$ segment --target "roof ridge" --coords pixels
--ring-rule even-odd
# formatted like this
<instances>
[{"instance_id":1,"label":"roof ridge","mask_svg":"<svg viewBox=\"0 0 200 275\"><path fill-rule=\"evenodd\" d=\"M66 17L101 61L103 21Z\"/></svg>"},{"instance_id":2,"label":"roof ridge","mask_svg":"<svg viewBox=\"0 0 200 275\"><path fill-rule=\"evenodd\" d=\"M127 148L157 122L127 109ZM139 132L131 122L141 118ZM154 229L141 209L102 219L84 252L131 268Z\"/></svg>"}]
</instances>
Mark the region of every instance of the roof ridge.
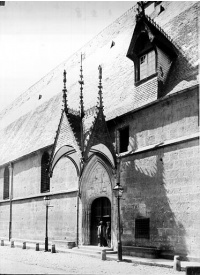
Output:
<instances>
[{"instance_id":1,"label":"roof ridge","mask_svg":"<svg viewBox=\"0 0 200 275\"><path fill-rule=\"evenodd\" d=\"M172 42L172 38L157 24L154 20L154 19L147 15L144 16L148 19L149 22L150 20L150 24L151 23L165 36L168 40Z\"/></svg>"},{"instance_id":2,"label":"roof ridge","mask_svg":"<svg viewBox=\"0 0 200 275\"><path fill-rule=\"evenodd\" d=\"M156 27L172 44L173 42L173 44L176 48L182 52L182 50L178 44L160 27L161 26L157 24L154 20L154 19L149 16L145 14L145 16L149 22L153 24L155 28Z\"/></svg>"}]
</instances>

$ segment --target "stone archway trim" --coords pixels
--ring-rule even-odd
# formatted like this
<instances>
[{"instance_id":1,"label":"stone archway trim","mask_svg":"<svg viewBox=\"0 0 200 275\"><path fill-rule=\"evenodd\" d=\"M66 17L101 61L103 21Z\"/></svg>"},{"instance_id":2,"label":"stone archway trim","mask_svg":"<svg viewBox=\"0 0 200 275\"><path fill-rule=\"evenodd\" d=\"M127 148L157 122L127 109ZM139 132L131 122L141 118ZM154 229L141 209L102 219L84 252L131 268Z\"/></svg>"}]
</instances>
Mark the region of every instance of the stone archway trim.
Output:
<instances>
[{"instance_id":1,"label":"stone archway trim","mask_svg":"<svg viewBox=\"0 0 200 275\"><path fill-rule=\"evenodd\" d=\"M78 177L80 172L79 168L79 164L80 162L79 157L76 151L73 147L68 145L64 145L58 150L54 156L53 160L51 164L50 171L51 174L53 174L53 172L54 168L59 160L64 156L68 157L73 163L75 165L77 172Z\"/></svg>"},{"instance_id":2,"label":"stone archway trim","mask_svg":"<svg viewBox=\"0 0 200 275\"><path fill-rule=\"evenodd\" d=\"M105 145L101 143L101 144L96 145L91 148L88 156L90 157L92 154L97 153L101 154L102 155L107 158L107 159L110 163L113 169L115 166L115 162L111 152L110 151Z\"/></svg>"}]
</instances>

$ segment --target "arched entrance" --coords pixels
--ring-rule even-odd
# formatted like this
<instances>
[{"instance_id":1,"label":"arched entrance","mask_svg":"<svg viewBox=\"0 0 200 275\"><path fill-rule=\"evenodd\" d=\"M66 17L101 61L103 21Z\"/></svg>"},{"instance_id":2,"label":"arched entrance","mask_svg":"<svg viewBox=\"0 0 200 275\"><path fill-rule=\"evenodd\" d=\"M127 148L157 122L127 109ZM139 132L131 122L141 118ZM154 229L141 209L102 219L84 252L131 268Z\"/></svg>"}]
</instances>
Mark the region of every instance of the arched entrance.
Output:
<instances>
[{"instance_id":1,"label":"arched entrance","mask_svg":"<svg viewBox=\"0 0 200 275\"><path fill-rule=\"evenodd\" d=\"M91 206L91 232L90 237L91 235L90 244L93 245L98 245L97 228L99 224L100 220L102 220L104 225L106 226L106 222L111 222L111 205L110 200L106 197L101 197L94 200Z\"/></svg>"}]
</instances>

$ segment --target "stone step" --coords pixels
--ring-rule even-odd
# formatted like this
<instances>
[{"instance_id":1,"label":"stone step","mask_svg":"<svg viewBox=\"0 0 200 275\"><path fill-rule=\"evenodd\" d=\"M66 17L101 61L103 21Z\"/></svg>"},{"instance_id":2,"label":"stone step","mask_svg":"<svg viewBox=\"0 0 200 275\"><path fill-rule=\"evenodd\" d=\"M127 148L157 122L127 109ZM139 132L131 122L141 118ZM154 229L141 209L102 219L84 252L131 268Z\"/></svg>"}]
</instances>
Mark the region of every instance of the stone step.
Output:
<instances>
[{"instance_id":1,"label":"stone step","mask_svg":"<svg viewBox=\"0 0 200 275\"><path fill-rule=\"evenodd\" d=\"M63 249L65 248L60 247L55 250L58 252L69 253L78 255L82 255L100 259L101 257L102 250L106 250L106 254L107 256L115 254L117 254L118 253L111 248L106 247L88 246L78 246L80 247L75 247L71 249Z\"/></svg>"},{"instance_id":2,"label":"stone step","mask_svg":"<svg viewBox=\"0 0 200 275\"><path fill-rule=\"evenodd\" d=\"M101 253L102 250L107 251L105 252L109 251L113 251L113 249L109 247L102 247L90 245L80 245L78 249L80 250L84 250L97 251Z\"/></svg>"},{"instance_id":3,"label":"stone step","mask_svg":"<svg viewBox=\"0 0 200 275\"><path fill-rule=\"evenodd\" d=\"M89 249L80 249L76 247L72 249L72 252L77 252L83 254L96 254L100 255L101 253L101 251L95 250L93 251Z\"/></svg>"},{"instance_id":4,"label":"stone step","mask_svg":"<svg viewBox=\"0 0 200 275\"><path fill-rule=\"evenodd\" d=\"M72 248L74 249L65 249L60 248L56 249L56 252L61 253L69 253L77 255L82 255L86 256L100 259L101 255L97 253L95 254L96 253L92 253L86 252L88 253L83 253L83 251L76 249Z\"/></svg>"},{"instance_id":5,"label":"stone step","mask_svg":"<svg viewBox=\"0 0 200 275\"><path fill-rule=\"evenodd\" d=\"M72 252L77 252L83 254L90 254L101 255L102 251L102 250L106 251L107 256L109 254L115 254L116 252L111 249L112 250L108 249L110 250L102 249L98 250L96 249L92 250L91 248L89 249L85 248L81 248L81 249L76 247L72 249Z\"/></svg>"}]
</instances>

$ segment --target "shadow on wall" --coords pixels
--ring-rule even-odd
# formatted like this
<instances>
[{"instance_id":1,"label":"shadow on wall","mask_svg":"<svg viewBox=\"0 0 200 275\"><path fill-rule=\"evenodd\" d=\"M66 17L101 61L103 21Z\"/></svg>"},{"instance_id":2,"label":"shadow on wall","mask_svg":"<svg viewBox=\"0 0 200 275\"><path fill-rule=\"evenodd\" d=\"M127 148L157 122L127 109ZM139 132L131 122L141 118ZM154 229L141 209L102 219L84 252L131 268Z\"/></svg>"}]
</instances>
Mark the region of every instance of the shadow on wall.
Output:
<instances>
[{"instance_id":1,"label":"shadow on wall","mask_svg":"<svg viewBox=\"0 0 200 275\"><path fill-rule=\"evenodd\" d=\"M176 44L181 46L181 50L177 45L178 53L178 57L175 62L173 66L168 80L166 84L164 95L168 93L180 84L185 86L180 88L187 88L187 82L189 82L197 80L198 74L198 30L198 14L199 4L197 3L190 8L179 14L179 16L175 17L172 25L169 21L165 26L165 30L170 36L174 38L173 40Z\"/></svg>"},{"instance_id":2,"label":"shadow on wall","mask_svg":"<svg viewBox=\"0 0 200 275\"><path fill-rule=\"evenodd\" d=\"M197 81L198 73L199 70L198 65L194 66L193 66L181 52L179 52L179 55L173 66L170 74L165 85L165 88L162 94L162 96L168 95L167 94L178 86L181 85L181 86L178 90L183 89L181 88L186 88L189 86L187 85L192 86L190 83L190 82L195 81Z\"/></svg>"},{"instance_id":3,"label":"shadow on wall","mask_svg":"<svg viewBox=\"0 0 200 275\"><path fill-rule=\"evenodd\" d=\"M181 207L182 198L178 188L181 184L180 180L176 182L176 177L175 170L171 169L172 165L171 159L176 151L173 149L168 149L165 153L163 148L143 153L134 156L130 156L124 159L121 164L121 180L122 184L125 188L124 200L122 202L121 209L122 213L123 233L122 237L123 245L128 245L150 247L156 247L162 250L162 256L169 257L176 253L185 257L188 253L187 247L185 241L186 231L181 221L181 217L184 218L184 207ZM135 218L150 218L150 239L140 238L135 238ZM130 242L130 235L132 239Z\"/></svg>"}]
</instances>

